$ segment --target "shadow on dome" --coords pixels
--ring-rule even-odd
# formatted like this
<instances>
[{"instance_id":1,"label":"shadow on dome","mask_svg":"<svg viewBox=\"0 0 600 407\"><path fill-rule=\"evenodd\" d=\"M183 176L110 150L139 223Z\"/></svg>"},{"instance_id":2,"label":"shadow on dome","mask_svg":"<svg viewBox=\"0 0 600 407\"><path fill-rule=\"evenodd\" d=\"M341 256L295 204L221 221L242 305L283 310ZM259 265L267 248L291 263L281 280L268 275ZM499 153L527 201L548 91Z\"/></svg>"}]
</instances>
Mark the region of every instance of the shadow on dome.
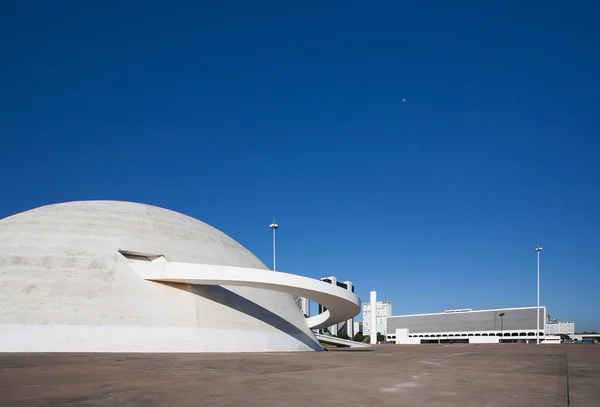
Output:
<instances>
[{"instance_id":1,"label":"shadow on dome","mask_svg":"<svg viewBox=\"0 0 600 407\"><path fill-rule=\"evenodd\" d=\"M323 350L316 338L310 336L290 322L269 310L227 289L221 286L207 286L193 285L186 289L171 284L171 287L190 292L194 294L226 306L236 310L263 322L273 327L303 343L311 349L317 351Z\"/></svg>"}]
</instances>

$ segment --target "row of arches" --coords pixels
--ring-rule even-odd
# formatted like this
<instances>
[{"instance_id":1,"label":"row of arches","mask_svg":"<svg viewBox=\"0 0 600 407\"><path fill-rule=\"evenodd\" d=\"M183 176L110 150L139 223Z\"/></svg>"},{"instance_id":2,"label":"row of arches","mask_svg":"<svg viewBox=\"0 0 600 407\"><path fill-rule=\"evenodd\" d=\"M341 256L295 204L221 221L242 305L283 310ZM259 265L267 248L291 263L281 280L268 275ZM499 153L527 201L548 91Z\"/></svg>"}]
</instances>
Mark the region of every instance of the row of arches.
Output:
<instances>
[{"instance_id":1,"label":"row of arches","mask_svg":"<svg viewBox=\"0 0 600 407\"><path fill-rule=\"evenodd\" d=\"M445 334L420 334L408 335L409 337L413 338L437 338L460 337L482 336L487 337L487 336L508 337L535 337L537 333L530 331L528 332L517 332L495 333L467 333ZM387 335L387 339L396 339L396 335ZM545 334L541 331L538 335L542 336Z\"/></svg>"},{"instance_id":2,"label":"row of arches","mask_svg":"<svg viewBox=\"0 0 600 407\"><path fill-rule=\"evenodd\" d=\"M449 334L433 334L409 335L409 337L455 337L476 336L487 336L510 337L519 337L536 336L536 332L514 332L510 333L508 332L506 333L471 333ZM544 335L541 331L538 335L542 336Z\"/></svg>"}]
</instances>

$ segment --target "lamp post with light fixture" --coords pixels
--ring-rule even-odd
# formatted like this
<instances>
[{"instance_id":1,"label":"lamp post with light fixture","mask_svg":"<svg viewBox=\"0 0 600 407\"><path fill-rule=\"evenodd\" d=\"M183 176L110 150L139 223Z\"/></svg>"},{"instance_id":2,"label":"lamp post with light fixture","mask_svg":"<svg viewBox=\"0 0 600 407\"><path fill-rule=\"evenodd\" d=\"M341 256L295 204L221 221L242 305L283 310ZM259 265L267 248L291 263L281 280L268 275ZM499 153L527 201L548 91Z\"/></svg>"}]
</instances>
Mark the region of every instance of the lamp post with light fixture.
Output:
<instances>
[{"instance_id":1,"label":"lamp post with light fixture","mask_svg":"<svg viewBox=\"0 0 600 407\"><path fill-rule=\"evenodd\" d=\"M274 220L270 225L271 230L272 228L272 232L273 256L273 271L276 271L276 230L278 227Z\"/></svg>"}]
</instances>

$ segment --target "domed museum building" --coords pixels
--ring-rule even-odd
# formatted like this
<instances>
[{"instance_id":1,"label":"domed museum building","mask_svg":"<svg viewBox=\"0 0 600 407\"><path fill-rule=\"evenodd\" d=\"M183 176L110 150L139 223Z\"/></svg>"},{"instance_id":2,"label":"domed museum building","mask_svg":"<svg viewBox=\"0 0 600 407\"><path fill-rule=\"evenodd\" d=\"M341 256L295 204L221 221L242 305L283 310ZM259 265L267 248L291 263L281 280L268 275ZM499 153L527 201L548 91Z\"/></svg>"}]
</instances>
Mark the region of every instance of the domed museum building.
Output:
<instances>
[{"instance_id":1,"label":"domed museum building","mask_svg":"<svg viewBox=\"0 0 600 407\"><path fill-rule=\"evenodd\" d=\"M360 301L355 294L323 282L293 274L271 271L253 254L227 235L201 221L173 211L143 204L117 201L78 201L45 206L0 219L0 352L242 352L323 350L312 330L351 318L360 311ZM310 299L325 305L326 312L307 318L298 307L293 295Z\"/></svg>"}]
</instances>

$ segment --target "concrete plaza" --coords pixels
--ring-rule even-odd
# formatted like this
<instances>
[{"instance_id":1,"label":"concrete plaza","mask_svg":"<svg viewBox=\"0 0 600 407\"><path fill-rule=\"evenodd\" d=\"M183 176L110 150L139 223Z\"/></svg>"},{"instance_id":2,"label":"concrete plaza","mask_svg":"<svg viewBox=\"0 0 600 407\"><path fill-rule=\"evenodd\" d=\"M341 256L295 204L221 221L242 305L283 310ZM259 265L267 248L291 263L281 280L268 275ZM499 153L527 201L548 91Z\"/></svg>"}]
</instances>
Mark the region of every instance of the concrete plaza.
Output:
<instances>
[{"instance_id":1,"label":"concrete plaza","mask_svg":"<svg viewBox=\"0 0 600 407\"><path fill-rule=\"evenodd\" d=\"M333 350L325 352L242 354L0 354L0 405L16 407L23 406L299 406L457 406L598 406L600 398L600 345L545 345L506 344L500 345L383 345L371 350Z\"/></svg>"}]
</instances>

